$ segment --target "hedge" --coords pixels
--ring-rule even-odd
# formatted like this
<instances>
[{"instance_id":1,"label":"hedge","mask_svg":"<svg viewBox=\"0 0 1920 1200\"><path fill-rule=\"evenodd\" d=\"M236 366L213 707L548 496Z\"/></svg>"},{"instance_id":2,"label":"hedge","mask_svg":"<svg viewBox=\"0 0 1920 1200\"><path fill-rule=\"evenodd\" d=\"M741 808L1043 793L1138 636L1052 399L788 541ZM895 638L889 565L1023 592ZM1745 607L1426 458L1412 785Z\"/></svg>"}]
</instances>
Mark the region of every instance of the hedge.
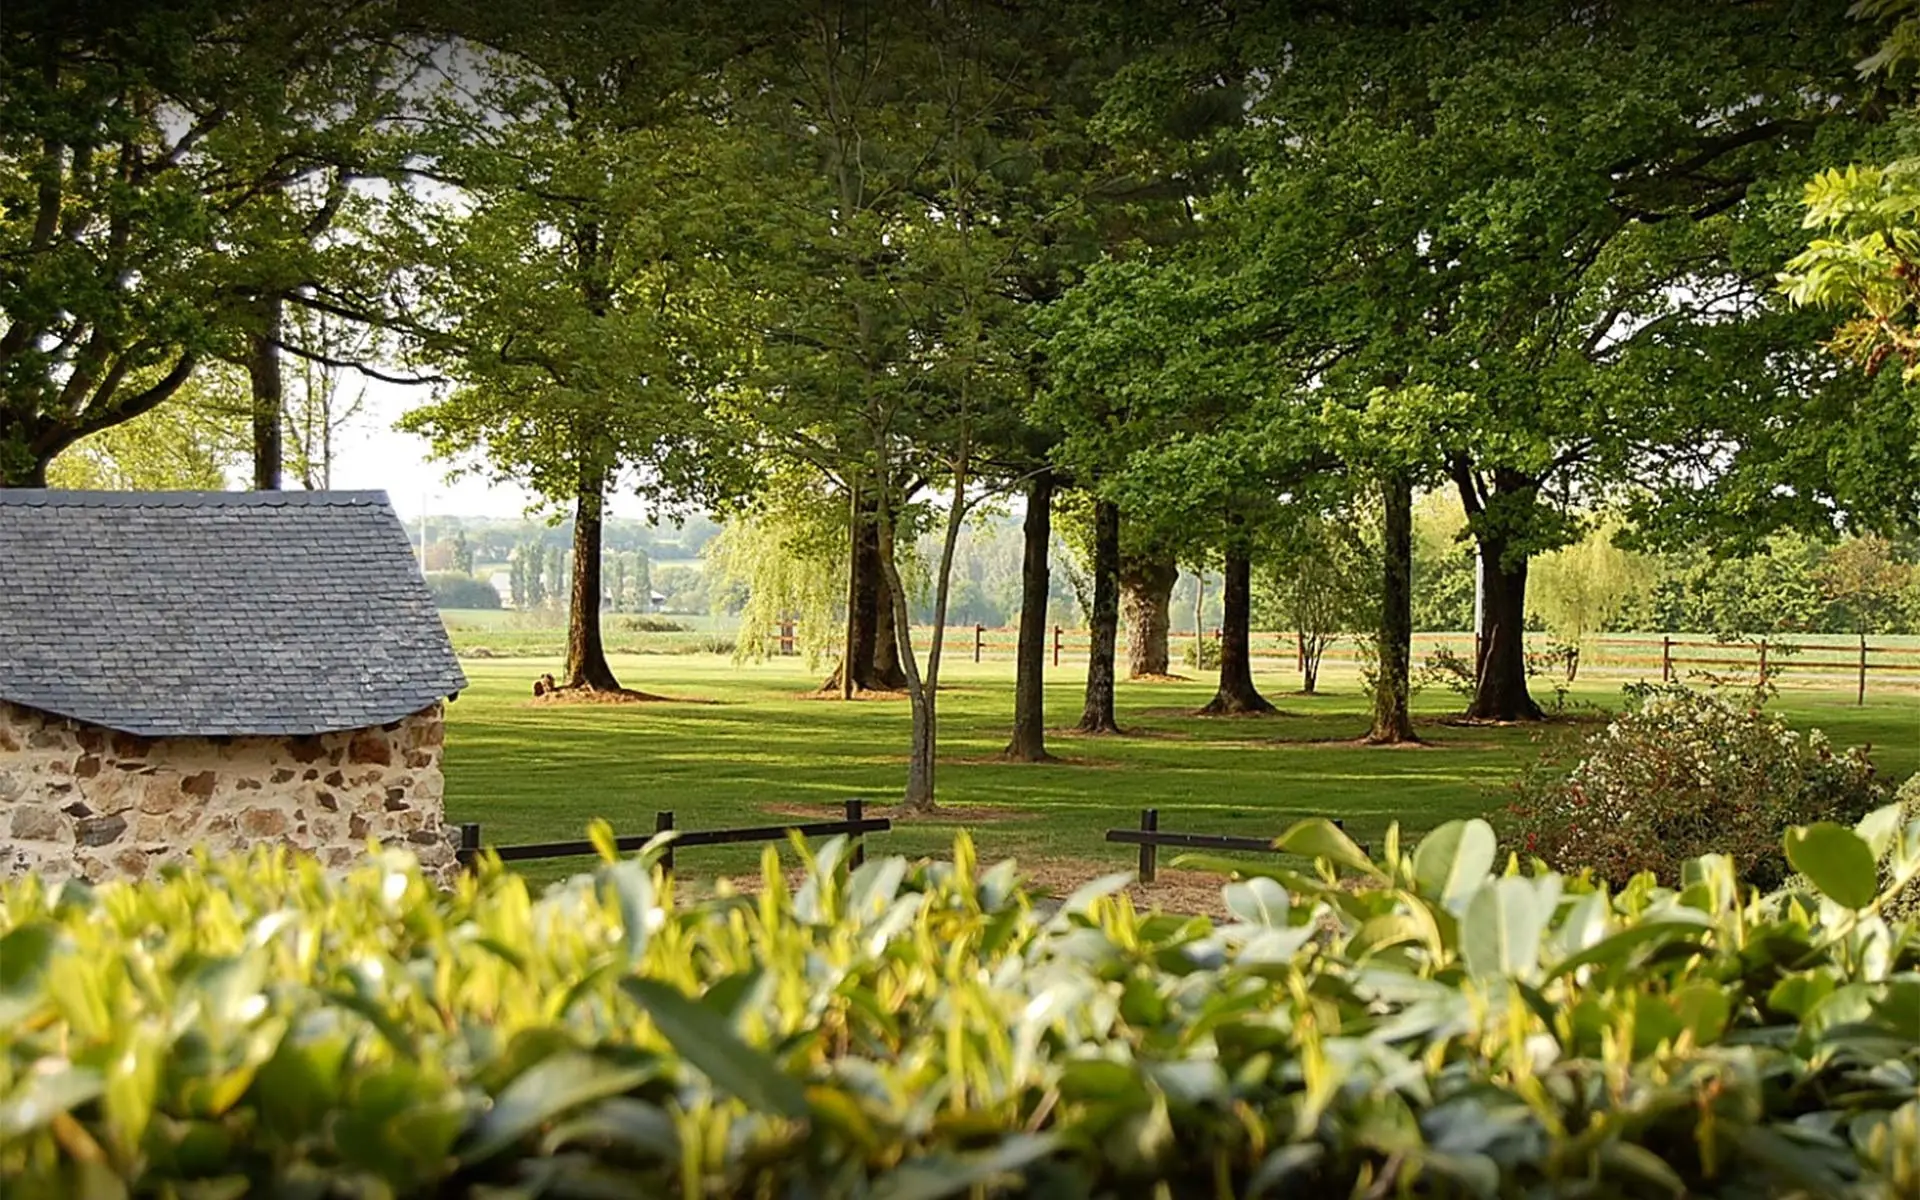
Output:
<instances>
[{"instance_id":1,"label":"hedge","mask_svg":"<svg viewBox=\"0 0 1920 1200\"><path fill-rule=\"evenodd\" d=\"M826 843L792 891L770 850L760 893L680 903L646 856L605 863L540 895L495 863L443 894L393 851L338 879L274 850L97 888L19 880L0 889L0 1186L8 1200L48 1197L525 1197L1362 1196L1920 1196L1920 932L1880 916L1874 860L1887 858L1893 887L1920 876L1920 820L1901 830L1890 808L1849 829L1820 824L1789 835L1789 859L1822 894L1745 892L1727 859L1698 859L1677 891L1640 878L1618 892L1513 862L1496 874L1494 832L1480 820L1443 826L1406 854L1392 835L1374 862L1327 822L1303 822L1281 840L1313 868L1259 871L1224 885L1229 921L1135 912L1117 875L1088 884L1043 920L1010 863L980 871L964 837L950 863L874 860L849 873L842 844Z\"/></svg>"}]
</instances>

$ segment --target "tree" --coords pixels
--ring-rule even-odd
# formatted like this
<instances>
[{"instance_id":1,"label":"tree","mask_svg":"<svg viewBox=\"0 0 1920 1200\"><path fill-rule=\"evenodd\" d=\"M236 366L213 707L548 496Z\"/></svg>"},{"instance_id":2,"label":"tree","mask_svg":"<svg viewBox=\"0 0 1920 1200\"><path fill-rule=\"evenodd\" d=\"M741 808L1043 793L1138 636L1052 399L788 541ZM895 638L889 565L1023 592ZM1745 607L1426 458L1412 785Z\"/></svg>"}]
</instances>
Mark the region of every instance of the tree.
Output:
<instances>
[{"instance_id":1,"label":"tree","mask_svg":"<svg viewBox=\"0 0 1920 1200\"><path fill-rule=\"evenodd\" d=\"M1255 579L1255 613L1262 628L1291 629L1295 634L1304 693L1314 694L1325 650L1342 634L1365 629L1373 614L1378 569L1363 532L1349 515L1334 513L1309 515L1299 526L1282 534L1267 565Z\"/></svg>"},{"instance_id":2,"label":"tree","mask_svg":"<svg viewBox=\"0 0 1920 1200\"><path fill-rule=\"evenodd\" d=\"M404 56L387 40L386 5L292 7L247 0L215 0L174 6L74 6L23 0L7 12L0 105L0 251L10 266L0 276L0 487L39 484L60 451L82 438L130 420L166 402L212 355L231 354L235 331L251 330L269 343L279 335L253 312L264 273L289 287L329 278L330 271L293 217L332 219L347 202L347 182L340 176L306 209L296 207L315 192L311 181L337 164L342 147L363 139L397 94Z\"/></svg>"},{"instance_id":3,"label":"tree","mask_svg":"<svg viewBox=\"0 0 1920 1200\"><path fill-rule=\"evenodd\" d=\"M1044 676L1051 577L1049 562L1055 481L1052 470L1043 468L1034 472L1028 483L1023 527L1020 614L1016 645L1016 691L1012 737L1003 756L1018 762L1043 762L1052 759L1046 748Z\"/></svg>"},{"instance_id":4,"label":"tree","mask_svg":"<svg viewBox=\"0 0 1920 1200\"><path fill-rule=\"evenodd\" d=\"M1625 527L1617 515L1598 520L1579 541L1541 556L1534 567L1528 607L1564 645L1568 683L1576 678L1580 654L1590 636L1608 627L1652 586L1655 565L1650 559L1621 547L1617 542Z\"/></svg>"},{"instance_id":5,"label":"tree","mask_svg":"<svg viewBox=\"0 0 1920 1200\"><path fill-rule=\"evenodd\" d=\"M1083 709L1077 728L1084 733L1097 734L1120 733L1115 705L1116 656L1115 652L1118 620L1121 541L1120 510L1111 500L1096 500L1093 505L1091 561L1090 651Z\"/></svg>"},{"instance_id":6,"label":"tree","mask_svg":"<svg viewBox=\"0 0 1920 1200\"><path fill-rule=\"evenodd\" d=\"M217 373L203 371L181 388L171 403L87 436L68 446L48 467L46 483L53 487L110 490L222 490L228 486L228 474L240 461L237 438L226 405L214 390L236 382Z\"/></svg>"},{"instance_id":7,"label":"tree","mask_svg":"<svg viewBox=\"0 0 1920 1200\"><path fill-rule=\"evenodd\" d=\"M711 586L742 585L746 594L735 651L736 661L763 660L769 633L783 622L797 621L808 668L813 669L833 644L829 631L837 627L845 597L845 544L849 535L846 514L830 495L789 482L766 489L755 508L732 517L704 551Z\"/></svg>"},{"instance_id":8,"label":"tree","mask_svg":"<svg viewBox=\"0 0 1920 1200\"><path fill-rule=\"evenodd\" d=\"M1888 539L1871 535L1844 540L1829 551L1819 571L1823 594L1846 626L1863 637L1896 621L1899 599L1917 573L1914 566L1895 560Z\"/></svg>"},{"instance_id":9,"label":"tree","mask_svg":"<svg viewBox=\"0 0 1920 1200\"><path fill-rule=\"evenodd\" d=\"M1169 644L1172 594L1178 575L1177 558L1170 548L1156 546L1128 545L1124 525L1118 576L1122 613L1127 631L1129 679L1157 678L1170 674Z\"/></svg>"},{"instance_id":10,"label":"tree","mask_svg":"<svg viewBox=\"0 0 1920 1200\"><path fill-rule=\"evenodd\" d=\"M720 363L717 327L707 309L720 268L701 252L702 192L688 183L702 138L714 127L701 110L708 67L664 9L581 6L537 15L511 7L461 10L452 26L463 38L462 87L433 106L434 125L448 133L425 141L414 174L460 189L453 201L410 193L409 225L432 315L420 337L458 384L445 398L407 414L405 426L430 436L439 455L456 459L478 455L492 474L522 482L573 517L566 688L619 690L601 638L604 510L608 491L624 478L665 502L701 496L722 459L701 460L716 410L701 401Z\"/></svg>"}]
</instances>

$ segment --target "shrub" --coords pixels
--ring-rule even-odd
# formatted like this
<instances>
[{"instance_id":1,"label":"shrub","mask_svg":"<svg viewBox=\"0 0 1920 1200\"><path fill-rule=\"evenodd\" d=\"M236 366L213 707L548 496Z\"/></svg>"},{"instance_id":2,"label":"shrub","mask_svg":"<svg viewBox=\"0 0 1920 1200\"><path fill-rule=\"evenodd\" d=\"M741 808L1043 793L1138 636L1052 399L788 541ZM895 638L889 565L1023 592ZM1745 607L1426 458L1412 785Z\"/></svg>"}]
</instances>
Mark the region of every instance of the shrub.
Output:
<instances>
[{"instance_id":1,"label":"shrub","mask_svg":"<svg viewBox=\"0 0 1920 1200\"><path fill-rule=\"evenodd\" d=\"M686 631L691 627L686 624L667 617L650 615L635 615L621 618L620 625L626 630L636 632L669 633Z\"/></svg>"},{"instance_id":2,"label":"shrub","mask_svg":"<svg viewBox=\"0 0 1920 1200\"><path fill-rule=\"evenodd\" d=\"M642 858L608 862L539 896L491 863L448 895L435 892L404 855L384 854L337 881L277 850L98 890L20 880L0 888L0 1190L11 1200L75 1196L619 1196L946 1197L1023 1191L1044 1196L1888 1196L1917 1194L1920 1132L1920 934L1885 922L1856 868L1870 839L1831 825L1797 833L1790 854L1831 900L1814 905L1742 892L1726 859L1696 862L1678 893L1643 878L1616 895L1556 875L1490 877L1495 835L1484 822L1455 822L1376 865L1326 821L1290 830L1284 848L1318 857L1312 874L1273 870L1226 886L1230 922L1135 913L1115 876L1084 886L1049 920L1036 917L1010 863L979 873L964 838L949 865L876 859L849 873L842 842L828 843L792 891L770 849L761 894L681 904ZM1879 813L1862 827L1893 852L1898 878L1920 876L1920 822L1898 831Z\"/></svg>"},{"instance_id":3,"label":"shrub","mask_svg":"<svg viewBox=\"0 0 1920 1200\"><path fill-rule=\"evenodd\" d=\"M502 607L498 591L490 582L455 572L437 572L426 575L426 579L437 607L444 609L498 609Z\"/></svg>"},{"instance_id":4,"label":"shrub","mask_svg":"<svg viewBox=\"0 0 1920 1200\"><path fill-rule=\"evenodd\" d=\"M1567 872L1590 866L1599 877L1619 883L1645 870L1671 885L1688 859L1713 851L1733 855L1751 883L1764 888L1778 887L1788 871L1780 849L1783 832L1792 825L1824 820L1850 823L1886 800L1886 790L1862 751L1835 752L1821 731L1795 732L1773 713L1674 684L1630 688L1630 706L1582 744L1571 770L1551 753L1514 784L1515 797L1506 810L1512 847Z\"/></svg>"}]
</instances>

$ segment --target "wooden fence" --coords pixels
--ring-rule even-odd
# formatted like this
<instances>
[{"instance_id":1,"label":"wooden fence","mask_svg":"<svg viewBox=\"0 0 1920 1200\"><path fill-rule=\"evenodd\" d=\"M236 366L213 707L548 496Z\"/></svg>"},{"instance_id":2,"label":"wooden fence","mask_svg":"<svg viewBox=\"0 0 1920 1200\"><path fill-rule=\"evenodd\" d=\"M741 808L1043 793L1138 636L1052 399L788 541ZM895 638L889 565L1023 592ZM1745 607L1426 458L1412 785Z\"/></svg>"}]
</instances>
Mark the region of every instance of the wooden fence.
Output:
<instances>
[{"instance_id":1,"label":"wooden fence","mask_svg":"<svg viewBox=\"0 0 1920 1200\"><path fill-rule=\"evenodd\" d=\"M1105 832L1105 841L1139 846L1137 873L1142 882L1151 883L1157 878L1157 851L1162 846L1186 849L1202 849L1252 853L1280 853L1273 847L1278 834L1267 838L1172 831L1159 829L1159 812L1157 808L1142 808L1138 829L1110 829ZM1345 829L1342 820L1334 819L1332 823L1338 828ZM1368 849L1363 843L1360 848L1364 852Z\"/></svg>"},{"instance_id":2,"label":"wooden fence","mask_svg":"<svg viewBox=\"0 0 1920 1200\"><path fill-rule=\"evenodd\" d=\"M1920 690L1920 645L1899 646L1869 641L1781 637L1725 642L1696 635L1608 634L1588 639L1579 649L1576 678L1687 680L1707 674L1769 680L1784 685L1853 692L1859 704L1874 689ZM974 662L1012 661L1017 647L1017 629L977 625L947 627L947 654ZM1254 659L1268 669L1300 670L1303 657L1298 634L1256 631L1249 642ZM1047 660L1054 667L1085 661L1090 649L1090 632L1054 624L1048 631ZM1414 637L1414 664L1443 649L1470 663L1476 658L1475 638L1469 633L1421 633ZM765 634L768 654L797 655L805 648L804 632L795 622L785 622ZM1342 636L1322 653L1323 666L1358 669L1365 653L1352 637ZM1193 629L1170 631L1169 648L1174 670L1190 663ZM1528 651L1544 659L1553 640L1547 634L1528 634ZM1565 678L1563 660L1541 665L1544 676ZM928 627L916 627L914 641L924 647L928 640ZM830 654L838 649L837 630L826 651ZM1203 634L1210 642L1219 639L1218 629Z\"/></svg>"},{"instance_id":3,"label":"wooden fence","mask_svg":"<svg viewBox=\"0 0 1920 1200\"><path fill-rule=\"evenodd\" d=\"M613 846L622 853L636 852L663 833L673 833L660 860L665 871L673 872L677 850L718 845L785 841L793 832L809 838L845 835L852 838L851 861L856 868L864 861L864 835L890 831L890 819L865 817L863 800L855 799L845 801L843 821L794 822L778 825L722 829L678 830L672 811L656 812L652 833L615 837ZM484 847L480 823L462 823L457 859L469 869L483 853L491 852L504 862L524 861L597 855L599 849L590 841L582 840Z\"/></svg>"}]
</instances>

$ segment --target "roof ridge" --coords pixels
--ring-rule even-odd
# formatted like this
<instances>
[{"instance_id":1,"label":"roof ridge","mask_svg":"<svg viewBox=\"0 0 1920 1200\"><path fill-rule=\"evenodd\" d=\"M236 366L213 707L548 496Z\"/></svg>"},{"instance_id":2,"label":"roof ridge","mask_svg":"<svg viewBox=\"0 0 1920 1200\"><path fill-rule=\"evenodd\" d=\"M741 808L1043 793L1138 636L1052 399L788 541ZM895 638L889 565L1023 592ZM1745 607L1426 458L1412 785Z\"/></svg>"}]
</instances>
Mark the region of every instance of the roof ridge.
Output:
<instances>
[{"instance_id":1,"label":"roof ridge","mask_svg":"<svg viewBox=\"0 0 1920 1200\"><path fill-rule=\"evenodd\" d=\"M0 488L0 506L83 508L217 508L306 506L327 507L384 506L391 504L385 490L194 491L130 491Z\"/></svg>"}]
</instances>

